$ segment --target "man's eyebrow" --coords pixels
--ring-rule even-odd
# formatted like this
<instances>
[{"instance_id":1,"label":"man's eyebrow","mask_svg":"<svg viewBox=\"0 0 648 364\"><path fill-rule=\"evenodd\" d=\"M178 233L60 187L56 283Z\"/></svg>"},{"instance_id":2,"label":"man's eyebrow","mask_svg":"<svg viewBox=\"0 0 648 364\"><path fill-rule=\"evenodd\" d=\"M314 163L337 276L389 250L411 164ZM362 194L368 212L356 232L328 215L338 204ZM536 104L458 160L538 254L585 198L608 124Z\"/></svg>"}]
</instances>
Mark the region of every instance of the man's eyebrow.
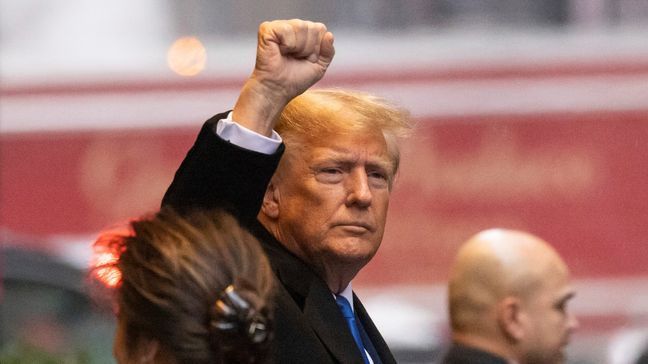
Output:
<instances>
[{"instance_id":1,"label":"man's eyebrow","mask_svg":"<svg viewBox=\"0 0 648 364\"><path fill-rule=\"evenodd\" d=\"M368 167L378 169L382 172L387 173L393 177L395 166L394 168L394 163L390 161L381 162L383 161L379 162L372 162L368 163Z\"/></svg>"},{"instance_id":2,"label":"man's eyebrow","mask_svg":"<svg viewBox=\"0 0 648 364\"><path fill-rule=\"evenodd\" d=\"M319 158L315 158L313 161L314 164L330 163L347 164L352 164L356 162L358 158L354 156L350 152L343 150L338 150L330 155ZM366 163L368 166L376 168L382 168L388 170L392 169L394 164L392 160L387 158L374 157L368 159Z\"/></svg>"},{"instance_id":3,"label":"man's eyebrow","mask_svg":"<svg viewBox=\"0 0 648 364\"><path fill-rule=\"evenodd\" d=\"M313 160L313 165L320 166L318 165L329 164L351 164L355 161L351 158L347 156L340 155L336 155L334 156L328 156L320 158L317 158Z\"/></svg>"},{"instance_id":4,"label":"man's eyebrow","mask_svg":"<svg viewBox=\"0 0 648 364\"><path fill-rule=\"evenodd\" d=\"M319 167L323 165L331 164L345 166L350 166L354 165L357 161L353 158L341 157L332 157L313 161L313 167ZM392 173L394 166L393 162L389 161L367 161L366 165L368 169L378 169L387 173Z\"/></svg>"}]
</instances>

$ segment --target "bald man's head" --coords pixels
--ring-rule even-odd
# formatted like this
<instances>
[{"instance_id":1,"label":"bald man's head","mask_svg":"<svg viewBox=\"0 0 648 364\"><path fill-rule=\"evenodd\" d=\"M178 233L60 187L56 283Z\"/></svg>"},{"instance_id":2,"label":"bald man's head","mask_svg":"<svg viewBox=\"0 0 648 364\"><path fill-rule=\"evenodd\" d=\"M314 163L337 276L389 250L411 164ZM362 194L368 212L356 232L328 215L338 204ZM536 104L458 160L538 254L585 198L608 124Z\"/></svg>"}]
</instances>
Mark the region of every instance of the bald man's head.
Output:
<instances>
[{"instance_id":1,"label":"bald man's head","mask_svg":"<svg viewBox=\"0 0 648 364\"><path fill-rule=\"evenodd\" d=\"M559 255L552 247L541 239L528 233L513 230L491 229L479 233L471 238L460 248L451 271L449 286L449 302L450 320L454 337L491 343L493 347L497 347L498 354L513 356L522 363L530 363L534 360L525 360L525 352L536 350L527 344L530 337L540 335L531 324L543 317L527 317L533 313L534 316L551 315L551 311L564 310L565 302L574 295L568 284L569 278L568 268ZM562 348L575 323L573 319L565 321L565 325L547 330L556 332L546 334L554 337L561 337L560 342L546 345ZM540 301L547 306L545 311L533 311ZM540 338L533 339L540 345Z\"/></svg>"}]
</instances>

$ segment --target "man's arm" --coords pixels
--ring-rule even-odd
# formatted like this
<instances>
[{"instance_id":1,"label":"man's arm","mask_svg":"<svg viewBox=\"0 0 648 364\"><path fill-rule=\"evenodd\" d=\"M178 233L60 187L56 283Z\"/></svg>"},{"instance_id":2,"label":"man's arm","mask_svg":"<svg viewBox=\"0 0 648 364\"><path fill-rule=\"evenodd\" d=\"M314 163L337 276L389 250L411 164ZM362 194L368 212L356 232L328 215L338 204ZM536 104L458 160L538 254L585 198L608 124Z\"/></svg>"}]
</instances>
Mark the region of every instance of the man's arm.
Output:
<instances>
[{"instance_id":1,"label":"man's arm","mask_svg":"<svg viewBox=\"0 0 648 364\"><path fill-rule=\"evenodd\" d=\"M334 55L333 37L323 24L297 20L264 22L259 28L256 63L254 70L242 89L231 118L242 126L261 135L270 136L280 113L288 102L318 81L324 74ZM279 161L283 148L270 155L249 151L221 139L215 133L217 122L227 114L221 114L209 120L203 127L196 141L178 170L162 201L162 205L171 206L179 210L225 208L231 211L244 220L255 218L259 210L265 189Z\"/></svg>"}]
</instances>

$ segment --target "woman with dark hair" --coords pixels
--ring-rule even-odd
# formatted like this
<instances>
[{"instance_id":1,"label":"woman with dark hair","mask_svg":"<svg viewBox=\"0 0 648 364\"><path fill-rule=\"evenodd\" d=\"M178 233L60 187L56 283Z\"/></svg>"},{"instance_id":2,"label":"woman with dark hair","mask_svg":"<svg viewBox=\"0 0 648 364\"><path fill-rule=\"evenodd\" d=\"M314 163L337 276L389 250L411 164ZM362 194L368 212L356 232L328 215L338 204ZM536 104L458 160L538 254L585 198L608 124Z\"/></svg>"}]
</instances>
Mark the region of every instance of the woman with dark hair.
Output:
<instances>
[{"instance_id":1,"label":"woman with dark hair","mask_svg":"<svg viewBox=\"0 0 648 364\"><path fill-rule=\"evenodd\" d=\"M103 234L95 244L96 251L112 253L116 258L113 262L96 266L95 275L99 277L115 276L115 289L118 318L118 325L114 345L114 354L118 363L261 363L266 361L271 332L272 273L268 262L256 239L243 229L233 217L223 212L197 213L182 217L169 210L163 210L153 216L132 222L129 227L131 231L125 234Z\"/></svg>"}]
</instances>

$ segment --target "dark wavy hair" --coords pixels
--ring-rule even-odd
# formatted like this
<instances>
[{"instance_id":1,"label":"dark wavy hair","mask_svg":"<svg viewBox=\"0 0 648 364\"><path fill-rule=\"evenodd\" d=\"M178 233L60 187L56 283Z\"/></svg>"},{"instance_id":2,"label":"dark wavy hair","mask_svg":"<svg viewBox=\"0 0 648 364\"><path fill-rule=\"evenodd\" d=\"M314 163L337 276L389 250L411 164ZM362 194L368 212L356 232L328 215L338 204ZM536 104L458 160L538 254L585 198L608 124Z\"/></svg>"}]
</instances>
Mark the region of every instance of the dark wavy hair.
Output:
<instances>
[{"instance_id":1,"label":"dark wavy hair","mask_svg":"<svg viewBox=\"0 0 648 364\"><path fill-rule=\"evenodd\" d=\"M156 339L162 350L180 363L261 363L267 360L272 330L272 298L273 276L268 262L257 240L239 225L235 218L223 211L195 212L181 216L169 209L164 209L154 215L131 222L127 233L108 233L101 235L95 243L95 251L112 252L117 260L96 266L95 271L106 273L106 269L113 269L112 274L119 277L114 292L119 318L125 325L125 342L134 344L125 351L132 355L139 339Z\"/></svg>"}]
</instances>

